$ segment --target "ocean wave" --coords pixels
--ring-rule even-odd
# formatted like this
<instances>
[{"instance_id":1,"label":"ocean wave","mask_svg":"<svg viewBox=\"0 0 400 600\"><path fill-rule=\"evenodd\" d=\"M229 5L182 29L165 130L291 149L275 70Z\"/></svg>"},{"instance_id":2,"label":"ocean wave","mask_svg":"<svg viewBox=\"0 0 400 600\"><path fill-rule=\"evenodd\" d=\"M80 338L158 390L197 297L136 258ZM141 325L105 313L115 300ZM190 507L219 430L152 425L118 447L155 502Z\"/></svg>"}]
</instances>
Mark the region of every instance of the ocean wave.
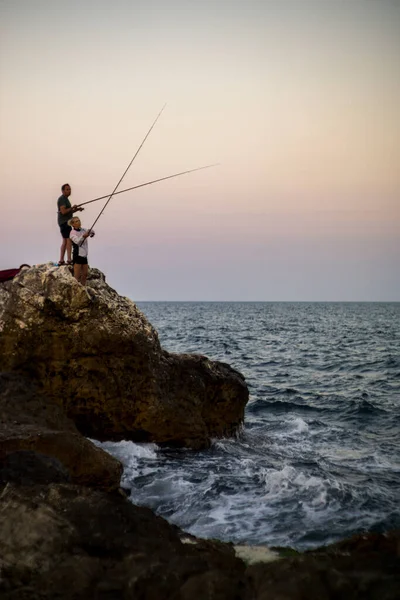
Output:
<instances>
[{"instance_id":1,"label":"ocean wave","mask_svg":"<svg viewBox=\"0 0 400 600\"><path fill-rule=\"evenodd\" d=\"M303 399L300 397L301 402L299 403L287 401L275 400L258 400L252 404L249 410L254 413L263 412L294 412L292 411L301 412L317 412L323 409L313 406L303 403Z\"/></svg>"},{"instance_id":2,"label":"ocean wave","mask_svg":"<svg viewBox=\"0 0 400 600\"><path fill-rule=\"evenodd\" d=\"M198 453L150 448L150 454L141 456L135 446L125 446L122 457L134 501L148 506L196 535L252 544L289 545L300 548L307 548L337 540L357 531L400 524L398 493L400 485L400 450L398 442L400 431L400 303L145 303L144 311L159 332L161 344L172 351L191 351L227 362L246 375L251 394L241 435L234 439L215 440L208 451Z\"/></svg>"}]
</instances>

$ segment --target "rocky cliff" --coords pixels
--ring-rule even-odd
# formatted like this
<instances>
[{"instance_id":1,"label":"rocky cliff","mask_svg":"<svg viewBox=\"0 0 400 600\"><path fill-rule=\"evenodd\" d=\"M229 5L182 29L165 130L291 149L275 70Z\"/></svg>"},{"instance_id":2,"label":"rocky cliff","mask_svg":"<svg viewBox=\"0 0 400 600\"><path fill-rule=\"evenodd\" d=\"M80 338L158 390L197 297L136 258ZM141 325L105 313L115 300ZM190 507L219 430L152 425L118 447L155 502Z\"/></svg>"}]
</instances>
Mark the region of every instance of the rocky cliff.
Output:
<instances>
[{"instance_id":1,"label":"rocky cliff","mask_svg":"<svg viewBox=\"0 0 400 600\"><path fill-rule=\"evenodd\" d=\"M243 420L248 391L243 376L228 365L197 355L180 355L168 353L161 348L157 333L134 303L118 294L108 286L102 273L95 269L91 270L87 288L83 287L71 276L68 267L57 267L47 264L25 269L0 291L0 370L20 373L35 381L38 387L51 401L58 402L84 435L101 440L122 440L145 441L197 449L208 446L212 437L230 436L237 432Z\"/></svg>"}]
</instances>

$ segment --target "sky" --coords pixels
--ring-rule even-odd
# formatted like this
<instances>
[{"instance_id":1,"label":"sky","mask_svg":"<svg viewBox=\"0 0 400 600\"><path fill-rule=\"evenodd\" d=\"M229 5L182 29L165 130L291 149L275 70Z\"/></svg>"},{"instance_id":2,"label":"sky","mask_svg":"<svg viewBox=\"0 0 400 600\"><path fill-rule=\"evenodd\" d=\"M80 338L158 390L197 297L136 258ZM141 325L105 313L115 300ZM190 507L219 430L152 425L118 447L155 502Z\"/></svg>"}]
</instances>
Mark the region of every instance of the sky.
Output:
<instances>
[{"instance_id":1,"label":"sky","mask_svg":"<svg viewBox=\"0 0 400 600\"><path fill-rule=\"evenodd\" d=\"M0 269L58 260L61 238L57 224L56 203L63 182L72 185L71 203L80 203L112 192L165 102L166 108L122 181L119 189L209 164L219 165L113 197L96 225L96 237L90 240L89 263L104 272L110 285L133 300L264 301L400 301L400 0L112 0L0 0L0 172L1 182ZM92 225L106 201L93 202L80 214L84 228Z\"/></svg>"}]
</instances>

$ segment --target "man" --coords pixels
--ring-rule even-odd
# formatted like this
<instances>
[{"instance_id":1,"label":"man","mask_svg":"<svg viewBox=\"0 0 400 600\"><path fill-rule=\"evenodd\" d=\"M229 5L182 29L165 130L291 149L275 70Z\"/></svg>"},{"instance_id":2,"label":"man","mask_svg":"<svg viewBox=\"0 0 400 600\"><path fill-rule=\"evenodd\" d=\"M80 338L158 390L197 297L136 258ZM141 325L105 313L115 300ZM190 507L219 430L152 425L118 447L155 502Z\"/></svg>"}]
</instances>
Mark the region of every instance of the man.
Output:
<instances>
[{"instance_id":1,"label":"man","mask_svg":"<svg viewBox=\"0 0 400 600\"><path fill-rule=\"evenodd\" d=\"M85 210L82 207L72 206L69 200L69 197L71 193L71 187L67 183L62 185L61 189L63 194L58 199L57 203L58 209L58 225L59 225L62 238L62 244L60 248L60 256L59 265L65 265L64 257L67 250L67 264L72 264L72 259L71 255L72 251L72 244L69 235L72 228L68 225L68 221L72 216L74 212Z\"/></svg>"}]
</instances>

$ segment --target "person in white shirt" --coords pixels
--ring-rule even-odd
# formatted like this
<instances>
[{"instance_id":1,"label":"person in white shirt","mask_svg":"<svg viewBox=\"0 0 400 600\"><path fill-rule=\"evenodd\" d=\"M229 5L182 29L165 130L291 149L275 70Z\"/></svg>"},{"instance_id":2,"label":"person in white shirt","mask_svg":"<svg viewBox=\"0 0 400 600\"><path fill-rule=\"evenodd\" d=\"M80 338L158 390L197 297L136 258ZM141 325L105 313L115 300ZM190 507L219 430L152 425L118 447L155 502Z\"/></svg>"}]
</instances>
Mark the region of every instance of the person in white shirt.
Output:
<instances>
[{"instance_id":1,"label":"person in white shirt","mask_svg":"<svg viewBox=\"0 0 400 600\"><path fill-rule=\"evenodd\" d=\"M88 230L81 227L81 222L79 217L74 217L67 222L72 228L70 233L70 237L72 244L72 259L74 272L74 276L82 285L86 285L88 270L88 237L94 237L94 231Z\"/></svg>"}]
</instances>

